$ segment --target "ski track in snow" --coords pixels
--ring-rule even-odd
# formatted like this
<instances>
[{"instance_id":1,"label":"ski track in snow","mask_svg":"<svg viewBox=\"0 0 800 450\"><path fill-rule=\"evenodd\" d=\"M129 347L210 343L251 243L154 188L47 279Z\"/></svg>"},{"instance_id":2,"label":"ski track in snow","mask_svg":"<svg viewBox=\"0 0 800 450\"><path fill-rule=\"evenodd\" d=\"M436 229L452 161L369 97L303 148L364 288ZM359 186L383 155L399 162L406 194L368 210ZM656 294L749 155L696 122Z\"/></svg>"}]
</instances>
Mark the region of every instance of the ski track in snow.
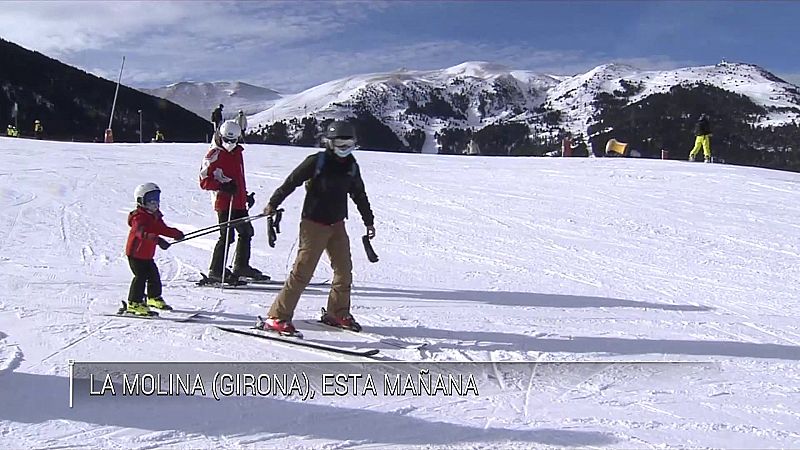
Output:
<instances>
[{"instance_id":1,"label":"ski track in snow","mask_svg":"<svg viewBox=\"0 0 800 450\"><path fill-rule=\"evenodd\" d=\"M264 315L278 291L198 288L192 285L207 268L216 235L209 235L156 252L166 300L179 309L204 311L202 321L184 324L103 317L126 298L131 275L123 252L133 187L150 180L162 186L162 208L167 224L189 231L215 223L210 194L197 187L197 171L207 144L76 144L0 138L6 169L0 181L0 204L7 211L0 220L0 284L0 404L15 405L0 412L0 445L11 447L59 447L82 446L117 448L205 447L360 448L518 448L562 446L629 448L698 447L793 447L800 441L800 324L798 195L800 175L750 168L650 160L456 157L360 152L358 156L376 218L378 265L367 262L358 238L365 232L354 206L347 224L354 264L353 313L365 327L364 342L381 350L378 359L428 362L489 361L478 369L485 380L480 398L348 397L303 402L272 398L242 398L218 403L201 398L172 398L167 402L135 402L124 408L98 402L96 408L66 408L67 360L158 361L353 361L345 357L223 333L212 325L251 326L257 315ZM294 260L303 191L299 189L283 203L284 219L275 249L266 245L266 221L256 220L251 263L277 279L284 279ZM312 149L248 145L245 154L250 190L255 192L259 212L274 189ZM314 287L303 294L295 318L316 319L327 298L327 288ZM355 339L347 333L320 331L316 336L327 342ZM314 279L331 278L330 262L324 255ZM403 349L380 341L382 336L426 347ZM507 366L507 361L528 361L527 365Z\"/></svg>"}]
</instances>

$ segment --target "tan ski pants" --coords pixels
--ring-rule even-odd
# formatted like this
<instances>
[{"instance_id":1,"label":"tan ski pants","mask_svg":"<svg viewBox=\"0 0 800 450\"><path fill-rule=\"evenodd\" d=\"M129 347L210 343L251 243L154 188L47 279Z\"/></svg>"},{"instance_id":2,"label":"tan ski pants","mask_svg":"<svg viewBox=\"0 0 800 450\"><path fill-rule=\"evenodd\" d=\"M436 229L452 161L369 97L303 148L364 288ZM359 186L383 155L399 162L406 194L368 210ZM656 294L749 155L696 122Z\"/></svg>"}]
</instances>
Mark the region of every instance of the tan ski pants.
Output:
<instances>
[{"instance_id":1,"label":"tan ski pants","mask_svg":"<svg viewBox=\"0 0 800 450\"><path fill-rule=\"evenodd\" d=\"M299 246L294 266L282 289L275 299L268 313L268 317L291 321L296 307L303 292L312 278L323 251L327 252L333 272L332 284L327 303L327 312L339 318L349 315L352 279L352 263L349 238L347 234L344 221L331 225L326 225L303 219L300 223Z\"/></svg>"}]
</instances>

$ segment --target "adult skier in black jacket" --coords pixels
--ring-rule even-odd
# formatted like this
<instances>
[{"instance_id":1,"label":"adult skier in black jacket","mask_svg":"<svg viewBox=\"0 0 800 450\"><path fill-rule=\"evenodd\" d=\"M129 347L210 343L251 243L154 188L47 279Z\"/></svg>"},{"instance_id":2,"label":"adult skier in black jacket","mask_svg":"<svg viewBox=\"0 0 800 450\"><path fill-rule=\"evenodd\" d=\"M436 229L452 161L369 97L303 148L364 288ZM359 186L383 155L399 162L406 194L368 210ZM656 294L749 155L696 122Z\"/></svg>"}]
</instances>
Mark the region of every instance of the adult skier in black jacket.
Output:
<instances>
[{"instance_id":1,"label":"adult skier in black jacket","mask_svg":"<svg viewBox=\"0 0 800 450\"><path fill-rule=\"evenodd\" d=\"M275 299L268 313L268 319L257 325L263 329L277 331L283 334L293 334L297 332L291 321L299 299L312 277L323 251L327 252L334 272L326 310L321 321L333 326L359 331L361 327L350 314L350 303L352 279L352 262L349 239L345 225L348 209L347 199L348 195L354 200L366 228L367 235L371 240L375 235L374 218L357 162L351 153L356 145L355 129L349 122L335 121L326 127L323 137L325 151L307 157L274 192L263 213L273 215L278 207L296 188L305 182L307 191L303 206L298 252L293 268L282 289Z\"/></svg>"}]
</instances>

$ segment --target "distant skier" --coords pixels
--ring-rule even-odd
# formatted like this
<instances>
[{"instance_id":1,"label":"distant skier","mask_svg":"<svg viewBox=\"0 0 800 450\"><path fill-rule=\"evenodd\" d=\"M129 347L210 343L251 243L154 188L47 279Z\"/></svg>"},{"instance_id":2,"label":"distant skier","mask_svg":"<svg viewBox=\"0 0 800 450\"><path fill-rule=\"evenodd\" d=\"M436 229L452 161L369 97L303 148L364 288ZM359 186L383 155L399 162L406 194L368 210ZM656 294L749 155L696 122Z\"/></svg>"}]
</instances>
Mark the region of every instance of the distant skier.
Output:
<instances>
[{"instance_id":1,"label":"distant skier","mask_svg":"<svg viewBox=\"0 0 800 450\"><path fill-rule=\"evenodd\" d=\"M137 315L149 315L149 307L160 309L173 309L162 299L162 287L159 270L154 261L155 248L157 244L161 249L167 249L170 245L161 235L177 239L182 239L184 235L179 229L169 227L164 223L162 214L159 209L160 203L160 189L155 183L145 183L136 187L134 194L136 209L128 214L128 223L130 230L126 245L126 254L134 277L131 283L128 297L127 312ZM147 296L145 302L145 287Z\"/></svg>"},{"instance_id":2,"label":"distant skier","mask_svg":"<svg viewBox=\"0 0 800 450\"><path fill-rule=\"evenodd\" d=\"M219 104L217 108L212 111L211 121L214 125L214 132L217 132L223 120L223 115L222 111L224 107L223 104Z\"/></svg>"},{"instance_id":3,"label":"distant skier","mask_svg":"<svg viewBox=\"0 0 800 450\"><path fill-rule=\"evenodd\" d=\"M298 251L294 266L282 289L275 299L264 322L258 323L257 327L286 334L296 333L292 318L299 299L312 277L323 251L327 252L334 272L326 310L321 320L330 325L360 332L361 328L350 313L352 274L352 262L349 239L345 226L348 210L347 199L348 195L354 200L361 215L369 240L375 237L374 218L357 162L352 154L356 144L355 128L349 123L337 120L326 127L323 137L324 151L309 156L291 173L281 186L276 189L264 211L268 215L274 214L282 202L301 184L306 183L306 193L300 225Z\"/></svg>"},{"instance_id":4,"label":"distant skier","mask_svg":"<svg viewBox=\"0 0 800 450\"><path fill-rule=\"evenodd\" d=\"M165 138L165 137L163 133L159 128L157 131L156 129L155 135L153 139L153 142L164 142Z\"/></svg>"},{"instance_id":5,"label":"distant skier","mask_svg":"<svg viewBox=\"0 0 800 450\"><path fill-rule=\"evenodd\" d=\"M236 121L239 125L241 129L242 133L243 137L247 128L247 119L243 111L243 110L240 109L237 114Z\"/></svg>"},{"instance_id":6,"label":"distant skier","mask_svg":"<svg viewBox=\"0 0 800 450\"><path fill-rule=\"evenodd\" d=\"M34 137L37 139L42 139L43 135L43 127L40 120L36 119L34 123Z\"/></svg>"},{"instance_id":7,"label":"distant skier","mask_svg":"<svg viewBox=\"0 0 800 450\"><path fill-rule=\"evenodd\" d=\"M711 162L711 151L710 144L711 130L707 114L701 114L701 115L695 125L694 130L696 138L694 146L690 152L689 157L689 161L694 162L697 155L702 147L704 154L704 160L707 164Z\"/></svg>"},{"instance_id":8,"label":"distant skier","mask_svg":"<svg viewBox=\"0 0 800 450\"><path fill-rule=\"evenodd\" d=\"M203 160L199 180L201 189L216 191L214 206L219 224L248 216L248 209L254 205L254 193L247 195L242 146L239 142L241 131L236 121L228 120L223 123L214 137L212 146ZM251 242L254 232L253 226L249 221L229 227L223 226L213 252L209 270L209 278L220 283L225 269L225 282L235 282L241 277L260 279L270 278L250 266ZM226 248L234 240L234 229L238 239L232 273L224 267L228 261L224 261Z\"/></svg>"}]
</instances>

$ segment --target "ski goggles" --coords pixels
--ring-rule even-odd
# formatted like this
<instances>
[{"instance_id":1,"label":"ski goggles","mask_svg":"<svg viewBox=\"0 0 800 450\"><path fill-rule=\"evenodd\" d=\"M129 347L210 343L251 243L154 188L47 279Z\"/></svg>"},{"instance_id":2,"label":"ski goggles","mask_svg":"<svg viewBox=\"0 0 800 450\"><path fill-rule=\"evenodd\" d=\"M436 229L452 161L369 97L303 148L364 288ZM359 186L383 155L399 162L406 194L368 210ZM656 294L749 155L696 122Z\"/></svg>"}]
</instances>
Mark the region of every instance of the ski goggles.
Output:
<instances>
[{"instance_id":1,"label":"ski goggles","mask_svg":"<svg viewBox=\"0 0 800 450\"><path fill-rule=\"evenodd\" d=\"M238 138L231 138L221 137L221 141L224 143L228 143L229 144L238 142Z\"/></svg>"},{"instance_id":2,"label":"ski goggles","mask_svg":"<svg viewBox=\"0 0 800 450\"><path fill-rule=\"evenodd\" d=\"M160 201L160 191L152 191L145 194L142 199L142 206L146 209L150 211L154 211L159 209Z\"/></svg>"},{"instance_id":3,"label":"ski goggles","mask_svg":"<svg viewBox=\"0 0 800 450\"><path fill-rule=\"evenodd\" d=\"M334 148L339 149L345 149L350 148L355 146L356 140L354 137L339 137L331 139L331 143Z\"/></svg>"},{"instance_id":4,"label":"ski goggles","mask_svg":"<svg viewBox=\"0 0 800 450\"><path fill-rule=\"evenodd\" d=\"M143 202L146 206L149 203L159 203L160 201L160 192L158 191L150 191L145 194L143 198Z\"/></svg>"}]
</instances>

